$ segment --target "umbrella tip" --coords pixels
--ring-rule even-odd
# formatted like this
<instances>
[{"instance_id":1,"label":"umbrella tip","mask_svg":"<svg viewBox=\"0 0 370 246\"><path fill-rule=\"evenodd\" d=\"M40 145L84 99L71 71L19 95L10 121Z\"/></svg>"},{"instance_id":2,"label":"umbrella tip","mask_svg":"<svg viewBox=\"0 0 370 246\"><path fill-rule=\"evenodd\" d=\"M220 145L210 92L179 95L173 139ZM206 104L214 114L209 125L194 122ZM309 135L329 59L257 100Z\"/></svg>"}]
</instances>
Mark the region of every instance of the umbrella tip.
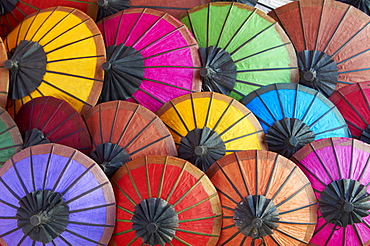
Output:
<instances>
[{"instance_id":1,"label":"umbrella tip","mask_svg":"<svg viewBox=\"0 0 370 246\"><path fill-rule=\"evenodd\" d=\"M6 60L4 63L4 67L8 69L13 69L11 68L16 67L16 63L14 61L10 60Z\"/></svg>"},{"instance_id":2,"label":"umbrella tip","mask_svg":"<svg viewBox=\"0 0 370 246\"><path fill-rule=\"evenodd\" d=\"M104 62L102 65L102 69L106 71L110 70L112 66L113 65L109 62Z\"/></svg>"},{"instance_id":3,"label":"umbrella tip","mask_svg":"<svg viewBox=\"0 0 370 246\"><path fill-rule=\"evenodd\" d=\"M204 78L209 76L211 72L210 71L208 68L202 68L200 71L201 78L202 76Z\"/></svg>"},{"instance_id":4,"label":"umbrella tip","mask_svg":"<svg viewBox=\"0 0 370 246\"><path fill-rule=\"evenodd\" d=\"M98 6L103 7L107 6L108 4L108 0L98 0Z\"/></svg>"},{"instance_id":5,"label":"umbrella tip","mask_svg":"<svg viewBox=\"0 0 370 246\"><path fill-rule=\"evenodd\" d=\"M315 80L316 76L316 71L312 71L310 70L303 73L305 74L303 76L305 81L311 81L311 82Z\"/></svg>"},{"instance_id":6,"label":"umbrella tip","mask_svg":"<svg viewBox=\"0 0 370 246\"><path fill-rule=\"evenodd\" d=\"M288 140L289 144L294 147L298 145L299 142L297 138L293 136L291 136Z\"/></svg>"},{"instance_id":7,"label":"umbrella tip","mask_svg":"<svg viewBox=\"0 0 370 246\"><path fill-rule=\"evenodd\" d=\"M30 217L30 222L33 226L37 226L41 224L41 217L38 215L32 215L34 216Z\"/></svg>"},{"instance_id":8,"label":"umbrella tip","mask_svg":"<svg viewBox=\"0 0 370 246\"><path fill-rule=\"evenodd\" d=\"M207 152L207 147L205 146L198 146L194 149L194 153L198 156L201 156L206 154Z\"/></svg>"}]
</instances>

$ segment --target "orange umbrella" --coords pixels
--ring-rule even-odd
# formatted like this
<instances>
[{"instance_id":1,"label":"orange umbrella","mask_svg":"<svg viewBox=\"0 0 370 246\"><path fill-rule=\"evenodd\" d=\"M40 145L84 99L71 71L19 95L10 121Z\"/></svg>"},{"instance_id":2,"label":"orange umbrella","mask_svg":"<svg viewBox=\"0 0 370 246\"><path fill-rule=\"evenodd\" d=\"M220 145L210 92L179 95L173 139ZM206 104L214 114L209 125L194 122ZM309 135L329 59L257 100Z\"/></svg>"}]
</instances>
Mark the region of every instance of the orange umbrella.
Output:
<instances>
[{"instance_id":1,"label":"orange umbrella","mask_svg":"<svg viewBox=\"0 0 370 246\"><path fill-rule=\"evenodd\" d=\"M4 61L7 60L7 56L6 49L3 42L0 37L0 106L4 108L6 107L7 98L9 82L9 71L4 66Z\"/></svg>"},{"instance_id":2,"label":"orange umbrella","mask_svg":"<svg viewBox=\"0 0 370 246\"><path fill-rule=\"evenodd\" d=\"M310 183L302 171L291 161L276 153L262 150L248 150L226 156L215 162L206 173L214 184L219 194L223 212L222 228L218 245L253 245L257 242L262 242L263 245L306 245L312 236L316 223L316 200Z\"/></svg>"}]
</instances>

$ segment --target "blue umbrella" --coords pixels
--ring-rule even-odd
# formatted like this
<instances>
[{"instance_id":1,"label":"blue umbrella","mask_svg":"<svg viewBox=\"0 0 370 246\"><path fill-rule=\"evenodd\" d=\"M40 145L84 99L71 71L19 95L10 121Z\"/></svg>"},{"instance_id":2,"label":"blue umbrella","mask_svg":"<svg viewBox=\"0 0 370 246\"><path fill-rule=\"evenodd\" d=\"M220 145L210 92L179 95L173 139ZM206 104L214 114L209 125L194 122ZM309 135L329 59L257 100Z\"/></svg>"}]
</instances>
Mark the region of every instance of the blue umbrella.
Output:
<instances>
[{"instance_id":1,"label":"blue umbrella","mask_svg":"<svg viewBox=\"0 0 370 246\"><path fill-rule=\"evenodd\" d=\"M337 137L350 137L350 135L347 124L338 110L324 95L317 91L302 85L290 83L291 84L274 84L264 87L252 92L241 101L244 105L254 113L266 134L265 142L269 144L269 150L274 151L289 158L292 155L299 149L312 141L324 138Z\"/></svg>"}]
</instances>

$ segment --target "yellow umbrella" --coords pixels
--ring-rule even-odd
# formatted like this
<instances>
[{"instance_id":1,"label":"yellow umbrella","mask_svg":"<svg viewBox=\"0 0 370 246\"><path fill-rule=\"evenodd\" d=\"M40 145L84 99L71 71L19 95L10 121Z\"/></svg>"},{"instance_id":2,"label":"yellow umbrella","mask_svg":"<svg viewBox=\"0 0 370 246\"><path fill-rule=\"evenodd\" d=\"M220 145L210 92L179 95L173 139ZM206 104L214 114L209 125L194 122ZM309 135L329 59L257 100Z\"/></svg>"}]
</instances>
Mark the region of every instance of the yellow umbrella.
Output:
<instances>
[{"instance_id":1,"label":"yellow umbrella","mask_svg":"<svg viewBox=\"0 0 370 246\"><path fill-rule=\"evenodd\" d=\"M186 159L204 171L214 162L225 155L243 150L256 149L267 149L265 143L263 143L264 133L258 121L253 114L244 106L233 98L218 93L208 92L198 92L189 94L173 99L162 106L157 112L157 114L167 126L172 134L178 149L179 158Z\"/></svg>"},{"instance_id":2,"label":"yellow umbrella","mask_svg":"<svg viewBox=\"0 0 370 246\"><path fill-rule=\"evenodd\" d=\"M67 101L79 112L83 112L96 104L102 87L103 73L101 66L105 59L105 50L101 34L94 21L84 13L76 9L65 7L57 7L42 10L26 17L7 37L4 42L6 48L9 54L9 60L4 62L4 66L10 70L10 87L8 96L11 100L7 108L11 115L15 115L21 106L33 98L43 96L52 96Z\"/></svg>"}]
</instances>

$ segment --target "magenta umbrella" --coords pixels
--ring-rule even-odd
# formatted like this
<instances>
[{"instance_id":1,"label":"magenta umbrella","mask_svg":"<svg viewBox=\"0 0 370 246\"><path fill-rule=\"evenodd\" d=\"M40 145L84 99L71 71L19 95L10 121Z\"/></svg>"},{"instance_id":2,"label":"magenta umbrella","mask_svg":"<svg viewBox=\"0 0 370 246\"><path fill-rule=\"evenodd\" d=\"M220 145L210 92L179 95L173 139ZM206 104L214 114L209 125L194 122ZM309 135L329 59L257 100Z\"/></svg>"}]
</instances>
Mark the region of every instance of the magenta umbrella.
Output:
<instances>
[{"instance_id":1,"label":"magenta umbrella","mask_svg":"<svg viewBox=\"0 0 370 246\"><path fill-rule=\"evenodd\" d=\"M199 72L200 68L200 61L197 43L193 36L185 25L170 15L156 10L144 8L130 8L105 18L97 23L104 37L107 53L107 61L102 65L105 72L104 84L100 98L100 102L116 100L126 100L140 104L155 112L166 102L177 97L191 92L200 91L201 83Z\"/></svg>"},{"instance_id":2,"label":"magenta umbrella","mask_svg":"<svg viewBox=\"0 0 370 246\"><path fill-rule=\"evenodd\" d=\"M318 201L318 219L314 234L310 242L314 245L343 245L347 246L358 245L369 245L370 243L370 179L370 145L355 139L345 138L327 138L312 142L302 148L294 154L292 158L307 176L311 183Z\"/></svg>"}]
</instances>

